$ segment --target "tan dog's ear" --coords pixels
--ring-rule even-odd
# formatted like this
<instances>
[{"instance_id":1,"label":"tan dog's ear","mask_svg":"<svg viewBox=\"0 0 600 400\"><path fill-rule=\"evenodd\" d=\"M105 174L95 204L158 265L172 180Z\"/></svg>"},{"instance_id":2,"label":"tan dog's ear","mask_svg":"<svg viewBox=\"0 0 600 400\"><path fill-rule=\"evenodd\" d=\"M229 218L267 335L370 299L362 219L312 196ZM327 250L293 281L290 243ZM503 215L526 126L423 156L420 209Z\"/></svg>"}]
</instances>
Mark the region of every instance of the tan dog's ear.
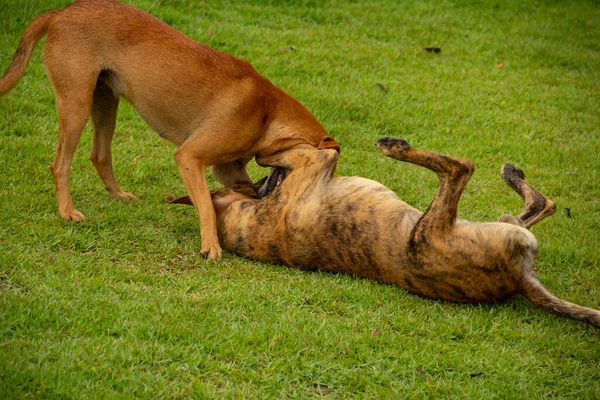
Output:
<instances>
[{"instance_id":1,"label":"tan dog's ear","mask_svg":"<svg viewBox=\"0 0 600 400\"><path fill-rule=\"evenodd\" d=\"M332 137L328 136L325 136L320 142L318 146L318 149L335 149L338 153L338 155L341 151L341 149L338 143Z\"/></svg>"}]
</instances>

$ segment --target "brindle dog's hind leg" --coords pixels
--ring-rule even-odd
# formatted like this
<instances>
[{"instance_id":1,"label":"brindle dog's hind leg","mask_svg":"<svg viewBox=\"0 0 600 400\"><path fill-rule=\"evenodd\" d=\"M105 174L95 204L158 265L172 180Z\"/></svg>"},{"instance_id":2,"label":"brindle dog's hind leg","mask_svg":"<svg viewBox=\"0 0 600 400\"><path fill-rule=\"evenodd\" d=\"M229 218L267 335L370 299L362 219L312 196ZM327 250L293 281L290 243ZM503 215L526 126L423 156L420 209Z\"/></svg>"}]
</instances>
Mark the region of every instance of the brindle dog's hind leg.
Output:
<instances>
[{"instance_id":1,"label":"brindle dog's hind leg","mask_svg":"<svg viewBox=\"0 0 600 400\"><path fill-rule=\"evenodd\" d=\"M418 236L427 235L429 231L436 231L440 233L446 233L450 231L456 219L459 199L470 177L474 171L474 166L470 161L412 148L405 140L384 137L378 140L376 145L386 156L428 168L437 174L439 181L439 187L431 204L415 228L415 232L421 232Z\"/></svg>"},{"instance_id":2,"label":"brindle dog's hind leg","mask_svg":"<svg viewBox=\"0 0 600 400\"><path fill-rule=\"evenodd\" d=\"M523 226L529 228L543 219L555 213L556 209L556 204L547 198L527 183L523 171L510 164L504 164L501 171L501 175L503 179L511 188L517 192L524 201L524 207L520 214L515 217L507 215L502 215L498 221L511 223Z\"/></svg>"}]
</instances>

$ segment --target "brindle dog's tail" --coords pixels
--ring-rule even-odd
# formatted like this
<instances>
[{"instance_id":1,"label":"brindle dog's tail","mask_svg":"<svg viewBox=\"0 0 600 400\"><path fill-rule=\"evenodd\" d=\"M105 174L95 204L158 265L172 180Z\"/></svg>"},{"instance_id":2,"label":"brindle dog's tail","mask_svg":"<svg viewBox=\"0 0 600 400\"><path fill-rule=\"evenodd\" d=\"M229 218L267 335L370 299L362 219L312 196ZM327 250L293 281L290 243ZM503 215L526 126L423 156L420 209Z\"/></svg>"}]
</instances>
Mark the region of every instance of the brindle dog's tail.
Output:
<instances>
[{"instance_id":1,"label":"brindle dog's tail","mask_svg":"<svg viewBox=\"0 0 600 400\"><path fill-rule=\"evenodd\" d=\"M557 315L588 323L600 329L600 311L585 307L562 300L553 295L540 283L531 270L527 273L522 282L523 295L536 306Z\"/></svg>"}]
</instances>

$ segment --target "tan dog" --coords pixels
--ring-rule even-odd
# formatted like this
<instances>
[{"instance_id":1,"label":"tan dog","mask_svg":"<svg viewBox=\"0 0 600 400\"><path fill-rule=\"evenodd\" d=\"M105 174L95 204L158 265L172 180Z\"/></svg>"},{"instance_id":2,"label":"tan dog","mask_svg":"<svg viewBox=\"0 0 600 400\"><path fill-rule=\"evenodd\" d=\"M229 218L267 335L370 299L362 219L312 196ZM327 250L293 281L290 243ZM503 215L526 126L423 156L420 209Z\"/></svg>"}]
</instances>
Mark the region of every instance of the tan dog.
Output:
<instances>
[{"instance_id":1,"label":"tan dog","mask_svg":"<svg viewBox=\"0 0 600 400\"><path fill-rule=\"evenodd\" d=\"M275 155L266 161L276 167L261 190L270 193L260 200L256 199L259 185L239 185L212 192L218 215L218 230L222 245L233 253L262 261L286 265L303 269L342 272L398 285L413 293L427 298L467 303L500 300L516 294L523 295L536 305L548 311L600 327L600 312L560 300L548 292L535 277L533 262L538 252L538 245L534 236L526 229L555 212L556 205L526 183L522 171L507 163L502 170L503 179L525 200L525 207L517 217L504 216L496 223L478 223L456 219L459 199L474 169L472 162L411 148L405 140L382 138L376 145L387 156L428 168L439 176L439 189L425 214L408 205L383 185L371 180L357 177L332 177L338 158L337 152L329 150L291 150ZM189 198L181 198L170 202L189 202Z\"/></svg>"},{"instance_id":2,"label":"tan dog","mask_svg":"<svg viewBox=\"0 0 600 400\"><path fill-rule=\"evenodd\" d=\"M200 220L203 256L217 259L221 254L216 232L216 219L204 171L210 164L214 178L226 185L238 182L251 182L245 166L253 156L264 157L286 149L307 147L340 148L313 116L302 105L257 73L249 63L195 42L161 21L142 11L114 0L79 0L61 10L50 11L35 19L24 32L13 60L0 82L0 96L11 90L24 73L36 43L47 33L47 39L43 54L46 69L54 88L59 121L59 140L56 157L51 166L56 187L59 215L67 220L82 221L86 217L74 208L69 189L69 173L74 152L84 128L91 114L94 131L93 146L90 157L109 194L118 199L137 199L133 194L121 191L113 174L111 148L119 97L125 97L159 135L178 146L175 156L185 187L195 204Z\"/></svg>"}]
</instances>

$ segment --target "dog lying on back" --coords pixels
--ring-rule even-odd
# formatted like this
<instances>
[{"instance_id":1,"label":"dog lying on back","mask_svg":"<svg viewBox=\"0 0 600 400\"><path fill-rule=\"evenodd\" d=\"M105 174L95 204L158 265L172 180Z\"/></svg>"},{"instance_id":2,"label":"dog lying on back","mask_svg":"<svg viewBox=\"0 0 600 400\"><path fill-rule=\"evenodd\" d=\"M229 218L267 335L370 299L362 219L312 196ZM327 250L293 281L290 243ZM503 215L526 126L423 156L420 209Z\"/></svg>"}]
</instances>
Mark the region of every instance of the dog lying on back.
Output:
<instances>
[{"instance_id":1,"label":"dog lying on back","mask_svg":"<svg viewBox=\"0 0 600 400\"><path fill-rule=\"evenodd\" d=\"M381 184L371 180L357 177L333 177L338 157L337 151L297 149L282 152L262 161L276 167L262 185L236 185L212 192L213 203L217 212L219 238L224 247L233 253L258 260L305 269L348 273L362 277L395 284L413 293L427 298L466 303L495 301L520 293L537 306L553 313L600 327L600 311L566 302L550 294L536 278L532 263L538 252L537 240L527 229L555 211L556 205L528 184L522 171L509 164L502 166L502 178L525 200L524 210L516 217L503 215L498 222L480 223L457 219L457 208L460 197L475 167L467 160L445 156L412 148L405 140L382 138L375 144L387 156L428 168L438 174L439 186L431 204L425 213L410 206ZM169 199L173 203L191 203L189 198Z\"/></svg>"}]
</instances>

